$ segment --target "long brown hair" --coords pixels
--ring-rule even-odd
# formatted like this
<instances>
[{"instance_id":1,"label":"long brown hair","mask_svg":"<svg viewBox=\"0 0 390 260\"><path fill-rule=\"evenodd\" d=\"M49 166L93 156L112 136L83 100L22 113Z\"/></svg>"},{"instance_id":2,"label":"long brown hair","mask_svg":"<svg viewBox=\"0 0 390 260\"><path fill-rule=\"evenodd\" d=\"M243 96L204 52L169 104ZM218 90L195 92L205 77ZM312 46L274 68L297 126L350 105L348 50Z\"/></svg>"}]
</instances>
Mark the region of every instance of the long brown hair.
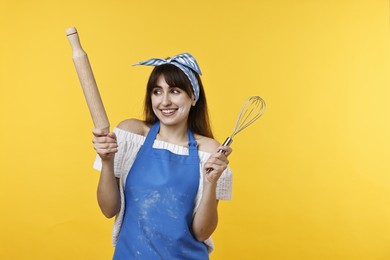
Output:
<instances>
[{"instance_id":1,"label":"long brown hair","mask_svg":"<svg viewBox=\"0 0 390 260\"><path fill-rule=\"evenodd\" d=\"M151 98L152 90L156 87L158 79L162 74L169 86L179 88L186 92L190 97L193 96L193 91L191 83L187 76L177 67L171 64L164 64L154 67L148 81L144 104L144 108L145 124L152 125L159 120L154 113L152 107ZM212 130L211 130L206 99L202 82L198 74L194 72L199 84L200 91L199 98L194 106L191 107L188 119L188 128L194 133L208 137L213 138Z\"/></svg>"}]
</instances>

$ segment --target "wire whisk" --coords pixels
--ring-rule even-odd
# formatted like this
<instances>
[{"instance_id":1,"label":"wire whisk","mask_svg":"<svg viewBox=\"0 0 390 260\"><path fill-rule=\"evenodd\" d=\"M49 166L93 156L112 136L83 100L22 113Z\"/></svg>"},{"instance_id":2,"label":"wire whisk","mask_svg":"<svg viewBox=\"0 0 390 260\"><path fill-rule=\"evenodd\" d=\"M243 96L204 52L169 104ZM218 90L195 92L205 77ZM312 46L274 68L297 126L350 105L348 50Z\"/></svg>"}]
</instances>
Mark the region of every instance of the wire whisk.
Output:
<instances>
[{"instance_id":1,"label":"wire whisk","mask_svg":"<svg viewBox=\"0 0 390 260\"><path fill-rule=\"evenodd\" d=\"M233 141L233 137L253 123L262 116L265 111L266 107L265 101L261 97L257 96L250 96L245 102L242 107L235 124L234 129L231 135L227 138L223 144L223 146L229 146ZM209 168L205 170L207 174L211 172L214 168ZM221 149L217 152L222 153L226 153Z\"/></svg>"},{"instance_id":2,"label":"wire whisk","mask_svg":"<svg viewBox=\"0 0 390 260\"><path fill-rule=\"evenodd\" d=\"M266 107L265 101L259 96L252 96L247 99L243 105L239 114L233 131L231 135L227 138L223 144L225 146L230 146L230 145L233 141L233 137L253 123L261 116L262 116L265 111ZM223 150L219 150L218 152L223 152Z\"/></svg>"}]
</instances>

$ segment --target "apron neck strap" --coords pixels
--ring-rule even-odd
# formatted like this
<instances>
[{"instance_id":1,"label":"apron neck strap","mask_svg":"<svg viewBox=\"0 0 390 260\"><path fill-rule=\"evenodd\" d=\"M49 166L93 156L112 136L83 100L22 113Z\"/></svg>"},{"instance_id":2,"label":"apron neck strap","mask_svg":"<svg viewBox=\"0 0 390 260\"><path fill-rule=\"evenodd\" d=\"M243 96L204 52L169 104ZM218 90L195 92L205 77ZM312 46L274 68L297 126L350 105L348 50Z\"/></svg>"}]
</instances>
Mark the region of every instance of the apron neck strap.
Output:
<instances>
[{"instance_id":1,"label":"apron neck strap","mask_svg":"<svg viewBox=\"0 0 390 260\"><path fill-rule=\"evenodd\" d=\"M157 135L159 131L160 125L160 121L158 121L154 124L153 124L148 133L146 137L144 144L145 147L152 147Z\"/></svg>"}]
</instances>

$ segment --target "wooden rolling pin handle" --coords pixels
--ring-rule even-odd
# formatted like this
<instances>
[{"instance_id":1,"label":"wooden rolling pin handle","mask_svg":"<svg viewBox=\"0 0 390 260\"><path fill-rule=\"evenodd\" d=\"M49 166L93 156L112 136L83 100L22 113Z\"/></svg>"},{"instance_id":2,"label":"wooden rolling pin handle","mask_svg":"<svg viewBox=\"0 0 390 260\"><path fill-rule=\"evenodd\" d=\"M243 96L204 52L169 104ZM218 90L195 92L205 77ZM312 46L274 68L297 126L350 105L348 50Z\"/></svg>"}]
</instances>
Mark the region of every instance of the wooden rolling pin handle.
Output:
<instances>
[{"instance_id":1,"label":"wooden rolling pin handle","mask_svg":"<svg viewBox=\"0 0 390 260\"><path fill-rule=\"evenodd\" d=\"M76 28L72 27L65 30L72 49L72 57L84 94L95 128L104 130L108 132L110 128L110 124L98 89L96 83L90 64L88 57L86 53L82 48L80 42Z\"/></svg>"}]
</instances>

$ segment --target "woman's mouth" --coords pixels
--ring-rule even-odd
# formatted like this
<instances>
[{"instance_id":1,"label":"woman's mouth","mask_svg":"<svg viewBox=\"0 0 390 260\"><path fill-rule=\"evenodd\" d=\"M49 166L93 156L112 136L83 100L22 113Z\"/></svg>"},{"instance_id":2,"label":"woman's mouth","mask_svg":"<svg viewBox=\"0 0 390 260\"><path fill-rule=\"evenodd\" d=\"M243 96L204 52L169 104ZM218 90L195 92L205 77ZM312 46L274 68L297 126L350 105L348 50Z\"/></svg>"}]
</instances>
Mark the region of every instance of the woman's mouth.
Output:
<instances>
[{"instance_id":1,"label":"woman's mouth","mask_svg":"<svg viewBox=\"0 0 390 260\"><path fill-rule=\"evenodd\" d=\"M174 113L178 110L176 109L162 109L160 110L163 115L166 116L170 116L174 114L176 114Z\"/></svg>"}]
</instances>

